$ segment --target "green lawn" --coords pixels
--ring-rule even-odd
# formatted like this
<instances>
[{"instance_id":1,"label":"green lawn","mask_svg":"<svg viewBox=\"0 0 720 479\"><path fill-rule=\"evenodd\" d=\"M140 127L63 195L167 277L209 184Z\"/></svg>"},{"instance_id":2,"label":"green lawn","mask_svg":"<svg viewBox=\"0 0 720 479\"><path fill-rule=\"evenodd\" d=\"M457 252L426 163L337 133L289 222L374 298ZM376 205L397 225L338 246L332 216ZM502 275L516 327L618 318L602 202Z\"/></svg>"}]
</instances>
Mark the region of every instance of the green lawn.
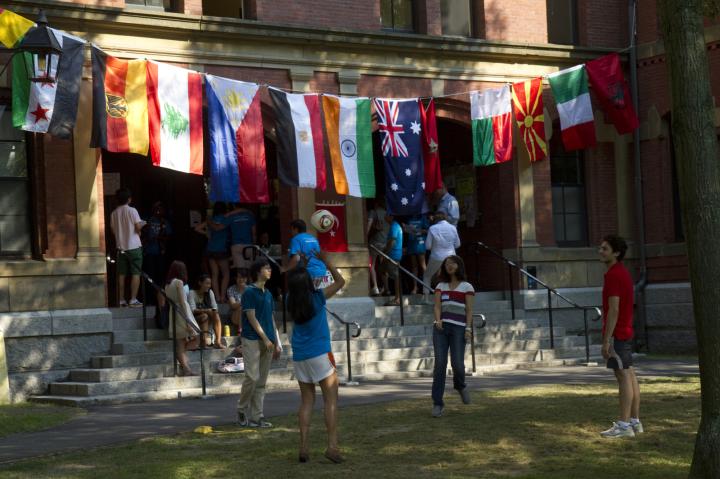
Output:
<instances>
[{"instance_id":1,"label":"green lawn","mask_svg":"<svg viewBox=\"0 0 720 479\"><path fill-rule=\"evenodd\" d=\"M322 458L325 438L321 416L315 414L310 464L296 463L298 434L294 415L274 419L275 429L262 431L242 430L233 426L223 427L208 435L190 433L168 437L159 437L121 446L21 463L0 469L2 478L163 478L244 477L321 478L325 477L470 478L559 478L620 477L669 479L687 477L699 415L699 382L697 378L646 378L642 381L644 434L634 439L601 439L597 432L608 427L616 412L617 392L612 385L571 385L514 389L505 391L473 393L473 405L463 406L451 390L443 418L431 419L429 400L415 400L341 409L341 444L348 461L341 465L335 465Z\"/></svg>"},{"instance_id":2,"label":"green lawn","mask_svg":"<svg viewBox=\"0 0 720 479\"><path fill-rule=\"evenodd\" d=\"M22 432L27 432L45 429L63 423L80 414L84 413L83 409L31 403L19 403L8 405L0 405L0 437Z\"/></svg>"}]
</instances>

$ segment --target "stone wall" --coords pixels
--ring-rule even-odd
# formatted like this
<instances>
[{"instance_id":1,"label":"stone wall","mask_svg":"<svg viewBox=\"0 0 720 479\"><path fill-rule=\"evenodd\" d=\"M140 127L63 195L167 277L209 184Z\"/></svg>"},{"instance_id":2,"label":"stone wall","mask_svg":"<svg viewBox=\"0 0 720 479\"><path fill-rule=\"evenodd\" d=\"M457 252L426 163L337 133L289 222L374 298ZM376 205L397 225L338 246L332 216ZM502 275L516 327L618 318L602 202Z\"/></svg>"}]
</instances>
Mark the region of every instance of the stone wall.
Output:
<instances>
[{"instance_id":1,"label":"stone wall","mask_svg":"<svg viewBox=\"0 0 720 479\"><path fill-rule=\"evenodd\" d=\"M9 377L11 400L15 402L25 400L29 395L45 393L48 383L66 378L71 369L76 368L89 367L91 356L109 354L112 340L112 317L110 311L104 307L95 309L42 311L0 314L0 330L4 331L6 356Z\"/></svg>"},{"instance_id":2,"label":"stone wall","mask_svg":"<svg viewBox=\"0 0 720 479\"><path fill-rule=\"evenodd\" d=\"M645 298L647 325L647 331L637 318L635 324L636 337L643 346L647 344L647 351L657 354L672 354L695 353L697 348L692 306L691 288L689 283L650 284L646 289ZM553 295L553 326L567 328L570 334L584 334L583 311L571 307ZM525 310L525 316L548 320L547 293L545 289L520 291L516 293L516 308ZM602 306L601 286L587 288L569 288L558 289L559 293L582 306ZM591 337L595 343L600 342L601 321L593 321L594 313L588 312L588 324Z\"/></svg>"}]
</instances>

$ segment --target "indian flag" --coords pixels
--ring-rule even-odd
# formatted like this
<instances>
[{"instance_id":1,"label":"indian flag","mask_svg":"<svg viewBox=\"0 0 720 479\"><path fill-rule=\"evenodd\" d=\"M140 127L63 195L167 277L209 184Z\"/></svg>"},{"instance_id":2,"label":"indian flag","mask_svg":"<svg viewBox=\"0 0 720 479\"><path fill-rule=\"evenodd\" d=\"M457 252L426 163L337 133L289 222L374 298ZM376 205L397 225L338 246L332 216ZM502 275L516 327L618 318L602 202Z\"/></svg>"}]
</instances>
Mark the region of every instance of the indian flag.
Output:
<instances>
[{"instance_id":1,"label":"indian flag","mask_svg":"<svg viewBox=\"0 0 720 479\"><path fill-rule=\"evenodd\" d=\"M357 197L375 197L375 184L372 145L370 98L349 98L323 95L323 107L328 146L330 152L335 188L337 193Z\"/></svg>"},{"instance_id":2,"label":"indian flag","mask_svg":"<svg viewBox=\"0 0 720 479\"><path fill-rule=\"evenodd\" d=\"M485 166L508 161L512 158L512 133L511 110L511 96L510 85L481 92L471 92L471 114L473 138L473 157L475 166Z\"/></svg>"},{"instance_id":3,"label":"indian flag","mask_svg":"<svg viewBox=\"0 0 720 479\"><path fill-rule=\"evenodd\" d=\"M556 102L559 115L564 147L566 151L570 151L595 146L596 140L593 114L588 87L588 80L585 65L577 65L577 66L554 73L548 76L549 83Z\"/></svg>"}]
</instances>

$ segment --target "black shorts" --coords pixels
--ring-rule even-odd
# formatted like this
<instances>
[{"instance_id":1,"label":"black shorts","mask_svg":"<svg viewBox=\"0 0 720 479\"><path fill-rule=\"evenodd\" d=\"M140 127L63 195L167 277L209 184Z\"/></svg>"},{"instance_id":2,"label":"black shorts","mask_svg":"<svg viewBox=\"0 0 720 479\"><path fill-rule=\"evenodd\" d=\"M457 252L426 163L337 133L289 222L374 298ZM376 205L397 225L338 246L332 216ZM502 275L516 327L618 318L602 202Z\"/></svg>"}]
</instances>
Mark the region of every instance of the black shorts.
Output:
<instances>
[{"instance_id":1,"label":"black shorts","mask_svg":"<svg viewBox=\"0 0 720 479\"><path fill-rule=\"evenodd\" d=\"M623 341L614 339L613 344L610 350L610 357L607 361L607 367L614 370L621 369L627 369L633 365L632 354L632 340Z\"/></svg>"}]
</instances>

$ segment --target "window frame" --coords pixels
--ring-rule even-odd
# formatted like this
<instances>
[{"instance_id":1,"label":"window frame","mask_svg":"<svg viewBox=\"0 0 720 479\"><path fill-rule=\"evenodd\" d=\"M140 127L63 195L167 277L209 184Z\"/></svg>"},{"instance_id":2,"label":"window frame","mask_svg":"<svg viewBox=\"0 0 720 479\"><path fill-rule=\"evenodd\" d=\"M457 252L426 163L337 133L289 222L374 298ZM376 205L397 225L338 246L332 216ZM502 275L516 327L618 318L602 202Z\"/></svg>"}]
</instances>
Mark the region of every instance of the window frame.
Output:
<instances>
[{"instance_id":1,"label":"window frame","mask_svg":"<svg viewBox=\"0 0 720 479\"><path fill-rule=\"evenodd\" d=\"M26 213L27 217L27 230L28 240L30 247L29 251L4 251L0 245L0 261L4 260L21 259L30 259L37 258L37 253L39 250L39 237L37 226L39 223L36 219L39 205L37 199L36 164L35 166L36 156L35 151L36 139L36 135L29 132L23 132L25 148L25 155L26 175L22 180L25 184L28 206ZM0 88L0 104L4 105L5 109L2 114L12 116L12 109L11 92L9 88ZM15 177L0 177L0 185L8 181L16 181L21 178ZM14 141L0 139L0 142L14 142ZM0 191L5 190L0 186Z\"/></svg>"},{"instance_id":2,"label":"window frame","mask_svg":"<svg viewBox=\"0 0 720 479\"><path fill-rule=\"evenodd\" d=\"M380 0L380 13L381 17L380 19L381 29L386 32L403 33L418 33L418 21L417 2L411 0L408 2L410 6L411 24L411 29L397 28L396 25L394 15L394 3L398 0ZM390 9L392 17L391 18L391 27L384 26L382 15L383 6L381 5L385 2L389 2L391 7Z\"/></svg>"},{"instance_id":3,"label":"window frame","mask_svg":"<svg viewBox=\"0 0 720 479\"><path fill-rule=\"evenodd\" d=\"M476 25L474 0L465 0L467 3L468 27L466 34L448 33L444 32L444 22L445 16L443 13L443 7L444 1L441 0L440 4L441 10L441 30L443 36L457 37L468 38L474 38L476 33Z\"/></svg>"},{"instance_id":4,"label":"window frame","mask_svg":"<svg viewBox=\"0 0 720 479\"><path fill-rule=\"evenodd\" d=\"M587 205L587 187L585 175L584 154L580 151L567 152L563 152L550 156L551 166L551 183L553 232L555 237L555 242L558 247L589 247L589 231ZM552 170L552 163L553 159L556 161L569 161L574 160L575 164L574 168L576 180L575 182L570 182L565 179L561 181L557 181L553 179ZM579 188L581 193L582 204L578 206L579 212L568 213L566 206L566 189ZM567 239L567 217L571 215L580 217L581 226L581 237L577 239ZM563 238L559 238L556 227L557 217L561 217L563 222ZM556 196L556 189L559 189L561 197L560 201L562 205L562 212L556 212L554 205L557 201Z\"/></svg>"},{"instance_id":5,"label":"window frame","mask_svg":"<svg viewBox=\"0 0 720 479\"><path fill-rule=\"evenodd\" d=\"M553 0L546 0L546 15L547 23L548 43L563 45L572 45L574 46L579 45L579 9L577 0L570 0L570 4L571 10L570 14L571 20L571 38L570 43L564 42L551 41L550 34L551 29L550 26L550 13L551 7L550 2Z\"/></svg>"}]
</instances>

